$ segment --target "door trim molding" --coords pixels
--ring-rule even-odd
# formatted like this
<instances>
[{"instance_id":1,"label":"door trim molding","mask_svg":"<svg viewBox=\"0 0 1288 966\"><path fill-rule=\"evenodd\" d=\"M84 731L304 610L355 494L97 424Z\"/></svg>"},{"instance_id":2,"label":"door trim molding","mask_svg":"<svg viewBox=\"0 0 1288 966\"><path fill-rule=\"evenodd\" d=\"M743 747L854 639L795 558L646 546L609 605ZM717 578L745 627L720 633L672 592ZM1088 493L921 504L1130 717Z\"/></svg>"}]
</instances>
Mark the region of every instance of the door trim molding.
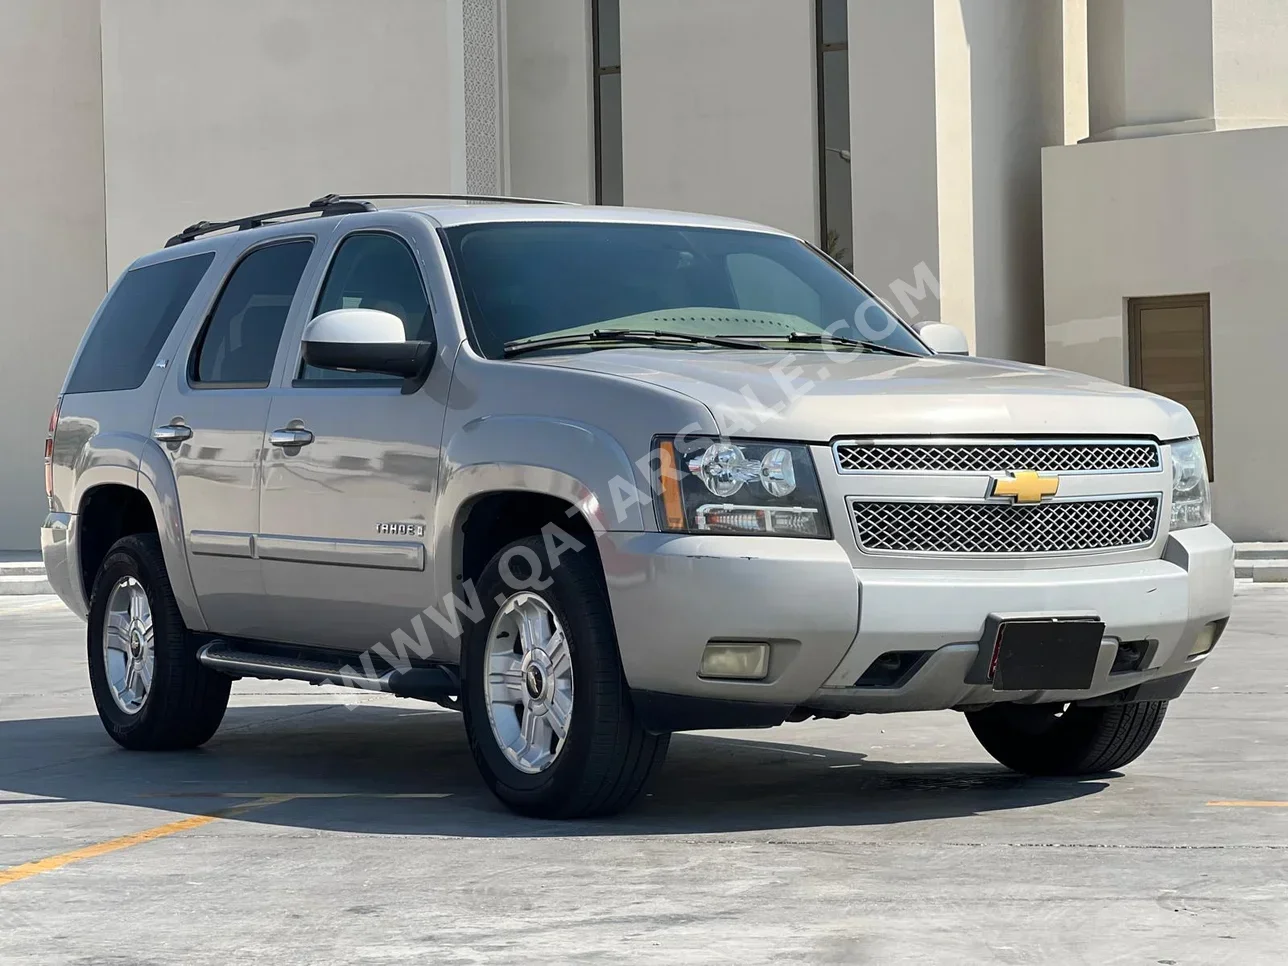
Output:
<instances>
[{"instance_id":1,"label":"door trim molding","mask_svg":"<svg viewBox=\"0 0 1288 966\"><path fill-rule=\"evenodd\" d=\"M423 571L425 567L425 548L423 543L387 541L366 541L266 534L258 534L253 541L255 554L259 559L312 564L409 571Z\"/></svg>"},{"instance_id":2,"label":"door trim molding","mask_svg":"<svg viewBox=\"0 0 1288 966\"><path fill-rule=\"evenodd\" d=\"M255 554L255 536L251 533L198 530L192 530L188 536L188 546L191 553L197 555L244 558L253 558Z\"/></svg>"}]
</instances>

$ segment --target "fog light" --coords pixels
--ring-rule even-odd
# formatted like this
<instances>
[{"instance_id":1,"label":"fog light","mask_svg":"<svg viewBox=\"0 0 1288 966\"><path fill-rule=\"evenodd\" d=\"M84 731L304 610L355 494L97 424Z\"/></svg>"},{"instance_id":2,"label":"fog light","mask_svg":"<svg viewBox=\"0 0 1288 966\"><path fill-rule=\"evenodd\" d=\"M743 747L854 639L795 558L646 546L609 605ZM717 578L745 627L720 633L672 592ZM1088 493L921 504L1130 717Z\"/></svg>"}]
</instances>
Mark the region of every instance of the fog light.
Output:
<instances>
[{"instance_id":1,"label":"fog light","mask_svg":"<svg viewBox=\"0 0 1288 966\"><path fill-rule=\"evenodd\" d=\"M698 674L704 678L714 678L752 680L761 680L767 676L769 663L769 644L744 644L710 643L705 648Z\"/></svg>"},{"instance_id":2,"label":"fog light","mask_svg":"<svg viewBox=\"0 0 1288 966\"><path fill-rule=\"evenodd\" d=\"M1214 622L1206 625L1201 629L1189 651L1188 657L1193 658L1207 654L1214 648L1222 628L1223 622Z\"/></svg>"}]
</instances>

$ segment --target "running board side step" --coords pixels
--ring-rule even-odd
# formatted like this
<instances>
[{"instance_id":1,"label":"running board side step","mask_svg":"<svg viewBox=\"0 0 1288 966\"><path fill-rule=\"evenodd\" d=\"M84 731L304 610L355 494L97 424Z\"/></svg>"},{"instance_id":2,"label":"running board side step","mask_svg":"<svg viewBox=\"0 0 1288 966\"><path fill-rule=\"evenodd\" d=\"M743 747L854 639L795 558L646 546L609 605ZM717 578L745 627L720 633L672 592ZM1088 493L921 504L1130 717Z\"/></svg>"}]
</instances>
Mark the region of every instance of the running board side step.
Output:
<instances>
[{"instance_id":1,"label":"running board side step","mask_svg":"<svg viewBox=\"0 0 1288 966\"><path fill-rule=\"evenodd\" d=\"M202 646L197 653L198 661L206 667L234 677L247 677L268 680L295 680L317 685L328 684L387 693L402 697L434 701L449 701L461 692L459 680L454 670L444 666L391 669L374 678L353 667L360 662L357 654L349 655L332 661L290 657L251 650L242 644L216 639Z\"/></svg>"}]
</instances>

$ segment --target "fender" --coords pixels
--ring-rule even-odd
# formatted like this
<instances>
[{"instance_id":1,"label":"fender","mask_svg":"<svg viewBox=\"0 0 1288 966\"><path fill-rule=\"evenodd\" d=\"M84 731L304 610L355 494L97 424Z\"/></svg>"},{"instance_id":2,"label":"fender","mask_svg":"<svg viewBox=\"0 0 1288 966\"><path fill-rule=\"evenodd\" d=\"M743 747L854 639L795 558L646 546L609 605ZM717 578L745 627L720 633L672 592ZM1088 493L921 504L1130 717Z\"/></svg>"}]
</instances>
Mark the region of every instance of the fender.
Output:
<instances>
[{"instance_id":1,"label":"fender","mask_svg":"<svg viewBox=\"0 0 1288 966\"><path fill-rule=\"evenodd\" d=\"M145 438L136 434L108 432L94 434L78 445L73 466L73 484L66 509L79 514L89 491L106 484L118 484L137 490L139 455L146 442Z\"/></svg>"},{"instance_id":2,"label":"fender","mask_svg":"<svg viewBox=\"0 0 1288 966\"><path fill-rule=\"evenodd\" d=\"M157 442L147 437L124 433L101 433L93 436L81 446L76 461L71 501L78 515L89 492L103 485L117 484L139 491L148 500L156 523L170 582L185 623L191 630L204 631L207 627L199 607L187 560L176 486L170 461ZM69 565L79 580L80 568L78 540L69 550ZM88 598L88 588L82 592Z\"/></svg>"},{"instance_id":3,"label":"fender","mask_svg":"<svg viewBox=\"0 0 1288 966\"><path fill-rule=\"evenodd\" d=\"M139 461L137 486L151 505L172 590L186 625L192 631L206 631L208 627L201 612L189 566L176 481L171 462L159 443L146 437Z\"/></svg>"},{"instance_id":4,"label":"fender","mask_svg":"<svg viewBox=\"0 0 1288 966\"><path fill-rule=\"evenodd\" d=\"M437 599L456 588L455 542L470 503L490 493L507 491L532 493L559 498L576 508L594 532L647 530L641 504L620 500L620 494L637 484L638 471L619 442L599 428L569 420L528 416L489 416L466 423L443 447L441 492L436 506L432 554L433 588ZM614 488L619 494L620 512L613 498Z\"/></svg>"},{"instance_id":5,"label":"fender","mask_svg":"<svg viewBox=\"0 0 1288 966\"><path fill-rule=\"evenodd\" d=\"M106 485L118 485L138 490L138 453L144 442L142 436L124 433L98 433L96 422L65 416L59 422L59 434L55 443L55 510L69 512L68 537L65 542L65 567L75 598L73 610L87 620L91 588L83 580L80 550L83 535L77 524L86 499L93 489ZM71 487L65 490L58 485L60 470L71 474ZM61 453L66 453L71 459L60 460Z\"/></svg>"}]
</instances>

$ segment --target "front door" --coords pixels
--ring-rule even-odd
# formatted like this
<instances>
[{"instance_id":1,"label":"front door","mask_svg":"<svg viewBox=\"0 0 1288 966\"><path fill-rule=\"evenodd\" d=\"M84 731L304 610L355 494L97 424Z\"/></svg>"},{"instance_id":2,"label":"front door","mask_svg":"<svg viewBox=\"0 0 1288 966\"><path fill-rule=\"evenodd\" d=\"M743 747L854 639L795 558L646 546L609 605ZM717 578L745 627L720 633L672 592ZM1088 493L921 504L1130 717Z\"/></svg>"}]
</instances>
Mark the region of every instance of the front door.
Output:
<instances>
[{"instance_id":1,"label":"front door","mask_svg":"<svg viewBox=\"0 0 1288 966\"><path fill-rule=\"evenodd\" d=\"M401 379L313 369L299 359L298 338L305 324L296 331L293 366L271 396L260 508L260 532L256 542L271 614L270 640L360 651L389 640L395 630L418 636L409 622L418 611L430 606L429 535L438 480L445 389L450 375L438 361L427 385L414 395L401 395ZM390 230L358 230L340 239L309 318L339 308L376 308L402 318L407 339L433 338L433 323L421 269L407 240Z\"/></svg>"},{"instance_id":2,"label":"front door","mask_svg":"<svg viewBox=\"0 0 1288 966\"><path fill-rule=\"evenodd\" d=\"M313 249L313 240L296 238L272 242L249 251L233 269L196 336L189 358L175 362L156 409L154 434L172 460L194 587L209 631L222 634L255 637L263 628L263 585L258 561L254 559L254 536L258 529L261 453L270 404L270 386L281 339L299 283Z\"/></svg>"}]
</instances>

